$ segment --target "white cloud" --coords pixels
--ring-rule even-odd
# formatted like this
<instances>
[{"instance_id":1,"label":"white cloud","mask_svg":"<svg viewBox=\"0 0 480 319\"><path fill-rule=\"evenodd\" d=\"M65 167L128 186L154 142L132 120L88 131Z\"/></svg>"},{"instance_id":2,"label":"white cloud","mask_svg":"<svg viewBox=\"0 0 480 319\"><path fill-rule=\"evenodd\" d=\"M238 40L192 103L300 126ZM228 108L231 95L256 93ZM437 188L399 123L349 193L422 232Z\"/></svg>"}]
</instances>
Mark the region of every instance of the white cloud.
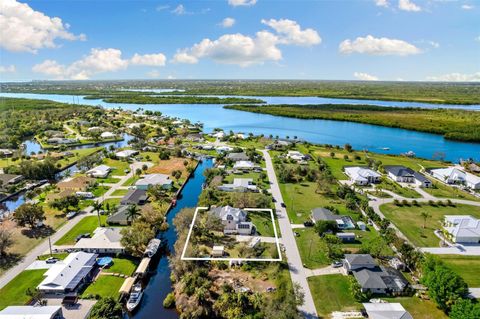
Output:
<instances>
[{"instance_id":1,"label":"white cloud","mask_svg":"<svg viewBox=\"0 0 480 319\"><path fill-rule=\"evenodd\" d=\"M428 41L429 44L434 48L439 48L440 46L441 45L437 42L433 41Z\"/></svg>"},{"instance_id":2,"label":"white cloud","mask_svg":"<svg viewBox=\"0 0 480 319\"><path fill-rule=\"evenodd\" d=\"M35 53L40 49L57 47L55 39L62 39L71 41L78 40L85 40L85 34L75 35L68 31L69 25L62 22L61 18L47 16L41 12L35 11L27 4L18 2L15 0L2 0L0 7L0 47L10 51L19 52L28 52Z\"/></svg>"},{"instance_id":3,"label":"white cloud","mask_svg":"<svg viewBox=\"0 0 480 319\"><path fill-rule=\"evenodd\" d=\"M264 24L269 26L277 32L280 40L280 43L285 44L290 44L304 46L309 46L318 44L322 41L317 31L309 28L302 30L296 21L294 21L287 19L282 19L278 20L274 19L267 20L263 19L261 22Z\"/></svg>"},{"instance_id":4,"label":"white cloud","mask_svg":"<svg viewBox=\"0 0 480 319\"><path fill-rule=\"evenodd\" d=\"M478 42L480 42L480 36L479 36L474 39L474 40Z\"/></svg>"},{"instance_id":5,"label":"white cloud","mask_svg":"<svg viewBox=\"0 0 480 319\"><path fill-rule=\"evenodd\" d=\"M224 18L220 24L222 27L227 28L232 27L235 23L236 22L234 18L229 17L225 17L227 18Z\"/></svg>"},{"instance_id":6,"label":"white cloud","mask_svg":"<svg viewBox=\"0 0 480 319\"><path fill-rule=\"evenodd\" d=\"M160 77L160 72L157 70L152 70L148 72L147 71L147 76L148 76L152 78L156 78Z\"/></svg>"},{"instance_id":7,"label":"white cloud","mask_svg":"<svg viewBox=\"0 0 480 319\"><path fill-rule=\"evenodd\" d=\"M421 53L421 50L408 42L402 40L386 38L376 38L371 35L367 35L366 37L358 37L353 41L349 39L342 41L339 46L339 51L344 54L357 53L375 55L393 55L406 56Z\"/></svg>"},{"instance_id":8,"label":"white cloud","mask_svg":"<svg viewBox=\"0 0 480 319\"><path fill-rule=\"evenodd\" d=\"M420 6L416 5L416 4L409 0L399 0L398 4L398 8L401 10L405 11L418 12L422 10Z\"/></svg>"},{"instance_id":9,"label":"white cloud","mask_svg":"<svg viewBox=\"0 0 480 319\"><path fill-rule=\"evenodd\" d=\"M150 54L140 55L136 53L130 60L131 64L136 65L157 66L164 66L166 62L166 58L164 54L160 53L156 54Z\"/></svg>"},{"instance_id":10,"label":"white cloud","mask_svg":"<svg viewBox=\"0 0 480 319\"><path fill-rule=\"evenodd\" d=\"M90 54L68 65L63 65L53 60L47 60L32 67L32 71L43 74L58 79L70 79L79 80L88 79L97 74L105 72L112 72L126 69L130 65L139 65L164 66L166 58L163 54L150 54L142 55L136 54L130 59L124 59L120 50L111 48L107 49L97 49L95 48L90 50Z\"/></svg>"},{"instance_id":11,"label":"white cloud","mask_svg":"<svg viewBox=\"0 0 480 319\"><path fill-rule=\"evenodd\" d=\"M238 6L252 6L256 4L257 0L228 0L228 4L235 7Z\"/></svg>"},{"instance_id":12,"label":"white cloud","mask_svg":"<svg viewBox=\"0 0 480 319\"><path fill-rule=\"evenodd\" d=\"M475 8L473 5L472 5L465 4L461 6L462 9L467 10L471 10Z\"/></svg>"},{"instance_id":13,"label":"white cloud","mask_svg":"<svg viewBox=\"0 0 480 319\"><path fill-rule=\"evenodd\" d=\"M15 73L16 71L16 69L15 65L11 65L5 66L0 65L0 73Z\"/></svg>"},{"instance_id":14,"label":"white cloud","mask_svg":"<svg viewBox=\"0 0 480 319\"><path fill-rule=\"evenodd\" d=\"M177 15L185 15L192 14L192 12L187 11L184 5L183 4L179 4L176 8L171 11L173 13Z\"/></svg>"},{"instance_id":15,"label":"white cloud","mask_svg":"<svg viewBox=\"0 0 480 319\"><path fill-rule=\"evenodd\" d=\"M168 5L160 5L156 7L156 11L162 11L170 8L170 6Z\"/></svg>"},{"instance_id":16,"label":"white cloud","mask_svg":"<svg viewBox=\"0 0 480 319\"><path fill-rule=\"evenodd\" d=\"M236 64L244 67L256 64L261 64L267 61L278 61L282 59L282 53L277 45L288 45L309 46L320 43L321 39L316 31L312 29L308 29L302 30L298 24L294 21L284 19L280 20L262 20L263 23L273 28L277 33L275 34L268 31L259 31L253 36L249 36L238 33L234 34L226 34L215 40L206 38L189 48L182 49L177 51L172 60L175 63L185 63L194 64L203 58L209 58L217 62L227 64Z\"/></svg>"},{"instance_id":17,"label":"white cloud","mask_svg":"<svg viewBox=\"0 0 480 319\"><path fill-rule=\"evenodd\" d=\"M168 74L167 79L172 80L172 79L176 79L175 76L171 75L169 75Z\"/></svg>"},{"instance_id":18,"label":"white cloud","mask_svg":"<svg viewBox=\"0 0 480 319\"><path fill-rule=\"evenodd\" d=\"M456 82L480 82L480 72L475 72L477 73L469 74L455 73L445 74L438 76L431 76L427 77L427 80L431 81L435 81Z\"/></svg>"},{"instance_id":19,"label":"white cloud","mask_svg":"<svg viewBox=\"0 0 480 319\"><path fill-rule=\"evenodd\" d=\"M375 0L376 7L377 6L384 7L388 7L389 5L388 1L386 0Z\"/></svg>"},{"instance_id":20,"label":"white cloud","mask_svg":"<svg viewBox=\"0 0 480 319\"><path fill-rule=\"evenodd\" d=\"M359 72L354 72L354 77L360 80L365 81L376 81L380 80L376 76L365 73Z\"/></svg>"}]
</instances>

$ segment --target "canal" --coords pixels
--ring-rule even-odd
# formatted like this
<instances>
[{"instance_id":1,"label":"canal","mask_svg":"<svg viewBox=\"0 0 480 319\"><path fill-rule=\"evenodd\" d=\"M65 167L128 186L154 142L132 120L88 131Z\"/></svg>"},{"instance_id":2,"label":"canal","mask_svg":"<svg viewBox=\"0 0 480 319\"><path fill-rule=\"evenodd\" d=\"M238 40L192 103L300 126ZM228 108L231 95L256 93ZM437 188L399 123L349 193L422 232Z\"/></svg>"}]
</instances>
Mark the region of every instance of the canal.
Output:
<instances>
[{"instance_id":1,"label":"canal","mask_svg":"<svg viewBox=\"0 0 480 319\"><path fill-rule=\"evenodd\" d=\"M197 204L198 198L202 190L202 186L205 180L203 173L207 168L211 168L213 165L212 159L206 159L198 165L193 175L188 181L181 193L182 195L177 201L177 205L170 210L167 216L167 220L169 225L169 229L160 235L160 240L167 245L167 254L163 255L159 261L156 269L153 273L145 290L141 305L136 313L130 318L149 319L171 319L179 317L176 311L171 309L165 309L163 306L163 301L167 294L171 291L170 270L167 256L169 251L173 251L173 246L176 240L176 232L173 225L173 220L177 213L184 208L194 208Z\"/></svg>"}]
</instances>

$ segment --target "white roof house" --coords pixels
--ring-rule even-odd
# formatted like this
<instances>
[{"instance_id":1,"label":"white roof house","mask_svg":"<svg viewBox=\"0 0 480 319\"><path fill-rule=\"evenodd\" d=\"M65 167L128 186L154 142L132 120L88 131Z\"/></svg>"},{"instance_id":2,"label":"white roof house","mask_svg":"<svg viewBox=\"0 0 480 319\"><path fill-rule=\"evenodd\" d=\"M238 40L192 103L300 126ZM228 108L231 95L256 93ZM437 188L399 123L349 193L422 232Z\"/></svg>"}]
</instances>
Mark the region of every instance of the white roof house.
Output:
<instances>
[{"instance_id":1,"label":"white roof house","mask_svg":"<svg viewBox=\"0 0 480 319\"><path fill-rule=\"evenodd\" d=\"M224 226L224 234L233 234L250 235L252 232L254 227L253 223L247 221L247 212L243 210L238 208L234 208L230 206L225 206L221 207L217 207L211 210L211 213L218 217L222 222Z\"/></svg>"},{"instance_id":2,"label":"white roof house","mask_svg":"<svg viewBox=\"0 0 480 319\"><path fill-rule=\"evenodd\" d=\"M477 176L459 169L455 167L450 167L446 168L434 169L430 171L432 175L436 178L449 184L463 184L468 187L472 189L480 189L480 177Z\"/></svg>"},{"instance_id":3,"label":"white roof house","mask_svg":"<svg viewBox=\"0 0 480 319\"><path fill-rule=\"evenodd\" d=\"M408 313L400 303L363 303L364 307L369 319L413 319L410 313Z\"/></svg>"},{"instance_id":4,"label":"white roof house","mask_svg":"<svg viewBox=\"0 0 480 319\"><path fill-rule=\"evenodd\" d=\"M249 161L238 161L234 163L233 169L252 169L256 166L255 165L253 162Z\"/></svg>"},{"instance_id":5,"label":"white roof house","mask_svg":"<svg viewBox=\"0 0 480 319\"><path fill-rule=\"evenodd\" d=\"M212 134L213 137L219 138L223 138L225 135L224 131L219 131L217 132Z\"/></svg>"},{"instance_id":6,"label":"white roof house","mask_svg":"<svg viewBox=\"0 0 480 319\"><path fill-rule=\"evenodd\" d=\"M75 290L90 274L96 263L97 254L81 252L76 252L68 255L63 261L53 265L45 274L46 277L37 287L40 291L48 293L67 293Z\"/></svg>"},{"instance_id":7,"label":"white roof house","mask_svg":"<svg viewBox=\"0 0 480 319\"><path fill-rule=\"evenodd\" d=\"M93 168L86 172L86 175L89 176L99 178L104 178L108 175L111 170L111 169L109 166L105 165L100 165Z\"/></svg>"},{"instance_id":8,"label":"white roof house","mask_svg":"<svg viewBox=\"0 0 480 319\"><path fill-rule=\"evenodd\" d=\"M234 178L233 183L229 184L224 184L217 187L219 190L226 191L236 191L240 192L251 191L257 191L257 186L253 184L253 179L251 178Z\"/></svg>"},{"instance_id":9,"label":"white roof house","mask_svg":"<svg viewBox=\"0 0 480 319\"><path fill-rule=\"evenodd\" d=\"M82 238L75 244L74 249L85 252L104 253L124 253L124 247L121 243L122 234L120 233L121 229L120 227L99 227L95 229L94 234L91 238Z\"/></svg>"},{"instance_id":10,"label":"white roof house","mask_svg":"<svg viewBox=\"0 0 480 319\"><path fill-rule=\"evenodd\" d=\"M350 177L351 181L358 185L367 185L371 183L375 183L379 182L381 178L380 174L368 168L362 167L345 167L344 170L346 175Z\"/></svg>"},{"instance_id":11,"label":"white roof house","mask_svg":"<svg viewBox=\"0 0 480 319\"><path fill-rule=\"evenodd\" d=\"M118 157L121 158L127 158L139 154L139 152L135 150L131 150L127 149L127 150L120 151L114 154Z\"/></svg>"},{"instance_id":12,"label":"white roof house","mask_svg":"<svg viewBox=\"0 0 480 319\"><path fill-rule=\"evenodd\" d=\"M300 161L304 160L305 156L305 155L298 151L288 151L286 157L292 159L296 161Z\"/></svg>"},{"instance_id":13,"label":"white roof house","mask_svg":"<svg viewBox=\"0 0 480 319\"><path fill-rule=\"evenodd\" d=\"M56 306L10 306L0 311L0 318L3 319L59 319L63 318L62 307L58 305Z\"/></svg>"},{"instance_id":14,"label":"white roof house","mask_svg":"<svg viewBox=\"0 0 480 319\"><path fill-rule=\"evenodd\" d=\"M100 137L104 139L113 138L115 137L115 134L111 132L107 132L109 131L101 133Z\"/></svg>"},{"instance_id":15,"label":"white roof house","mask_svg":"<svg viewBox=\"0 0 480 319\"><path fill-rule=\"evenodd\" d=\"M170 179L169 175L163 174L159 174L155 173L157 174L152 174L144 175L142 179L138 180L135 184L136 188L139 189L147 190L149 186L154 186L159 185L165 188L170 188L174 182Z\"/></svg>"},{"instance_id":16,"label":"white roof house","mask_svg":"<svg viewBox=\"0 0 480 319\"><path fill-rule=\"evenodd\" d=\"M459 243L480 243L480 220L469 215L446 215L444 221L444 228L454 242Z\"/></svg>"}]
</instances>

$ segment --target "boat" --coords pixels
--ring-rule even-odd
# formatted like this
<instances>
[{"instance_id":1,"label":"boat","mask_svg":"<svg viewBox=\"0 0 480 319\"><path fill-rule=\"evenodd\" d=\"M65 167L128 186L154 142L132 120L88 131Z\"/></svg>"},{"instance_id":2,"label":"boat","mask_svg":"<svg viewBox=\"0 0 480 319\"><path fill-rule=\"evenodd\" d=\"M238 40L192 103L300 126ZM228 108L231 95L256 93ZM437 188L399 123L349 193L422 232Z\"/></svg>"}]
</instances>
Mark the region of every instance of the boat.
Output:
<instances>
[{"instance_id":1,"label":"boat","mask_svg":"<svg viewBox=\"0 0 480 319\"><path fill-rule=\"evenodd\" d=\"M172 207L175 207L177 202L177 200L176 199L172 199L171 203Z\"/></svg>"},{"instance_id":2,"label":"boat","mask_svg":"<svg viewBox=\"0 0 480 319\"><path fill-rule=\"evenodd\" d=\"M381 150L390 150L390 148L388 147L382 147Z\"/></svg>"},{"instance_id":3,"label":"boat","mask_svg":"<svg viewBox=\"0 0 480 319\"><path fill-rule=\"evenodd\" d=\"M150 258L152 258L156 253L157 252L160 245L161 241L160 239L154 238L155 239L150 240L149 244L148 244L144 254L145 255Z\"/></svg>"},{"instance_id":4,"label":"boat","mask_svg":"<svg viewBox=\"0 0 480 319\"><path fill-rule=\"evenodd\" d=\"M127 310L131 312L132 311L139 305L143 294L141 283L136 283L133 287L126 305Z\"/></svg>"}]
</instances>

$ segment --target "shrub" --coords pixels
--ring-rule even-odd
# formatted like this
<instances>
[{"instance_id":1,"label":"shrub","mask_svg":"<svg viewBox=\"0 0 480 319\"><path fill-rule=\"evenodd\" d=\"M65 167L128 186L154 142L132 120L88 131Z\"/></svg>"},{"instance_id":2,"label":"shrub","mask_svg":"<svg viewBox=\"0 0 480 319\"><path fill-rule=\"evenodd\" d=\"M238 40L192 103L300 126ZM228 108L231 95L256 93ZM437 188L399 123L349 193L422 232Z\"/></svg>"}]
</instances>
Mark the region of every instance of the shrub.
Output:
<instances>
[{"instance_id":1,"label":"shrub","mask_svg":"<svg viewBox=\"0 0 480 319\"><path fill-rule=\"evenodd\" d=\"M175 297L173 292L170 292L165 298L163 302L163 306L166 308L172 308L175 304Z\"/></svg>"}]
</instances>

